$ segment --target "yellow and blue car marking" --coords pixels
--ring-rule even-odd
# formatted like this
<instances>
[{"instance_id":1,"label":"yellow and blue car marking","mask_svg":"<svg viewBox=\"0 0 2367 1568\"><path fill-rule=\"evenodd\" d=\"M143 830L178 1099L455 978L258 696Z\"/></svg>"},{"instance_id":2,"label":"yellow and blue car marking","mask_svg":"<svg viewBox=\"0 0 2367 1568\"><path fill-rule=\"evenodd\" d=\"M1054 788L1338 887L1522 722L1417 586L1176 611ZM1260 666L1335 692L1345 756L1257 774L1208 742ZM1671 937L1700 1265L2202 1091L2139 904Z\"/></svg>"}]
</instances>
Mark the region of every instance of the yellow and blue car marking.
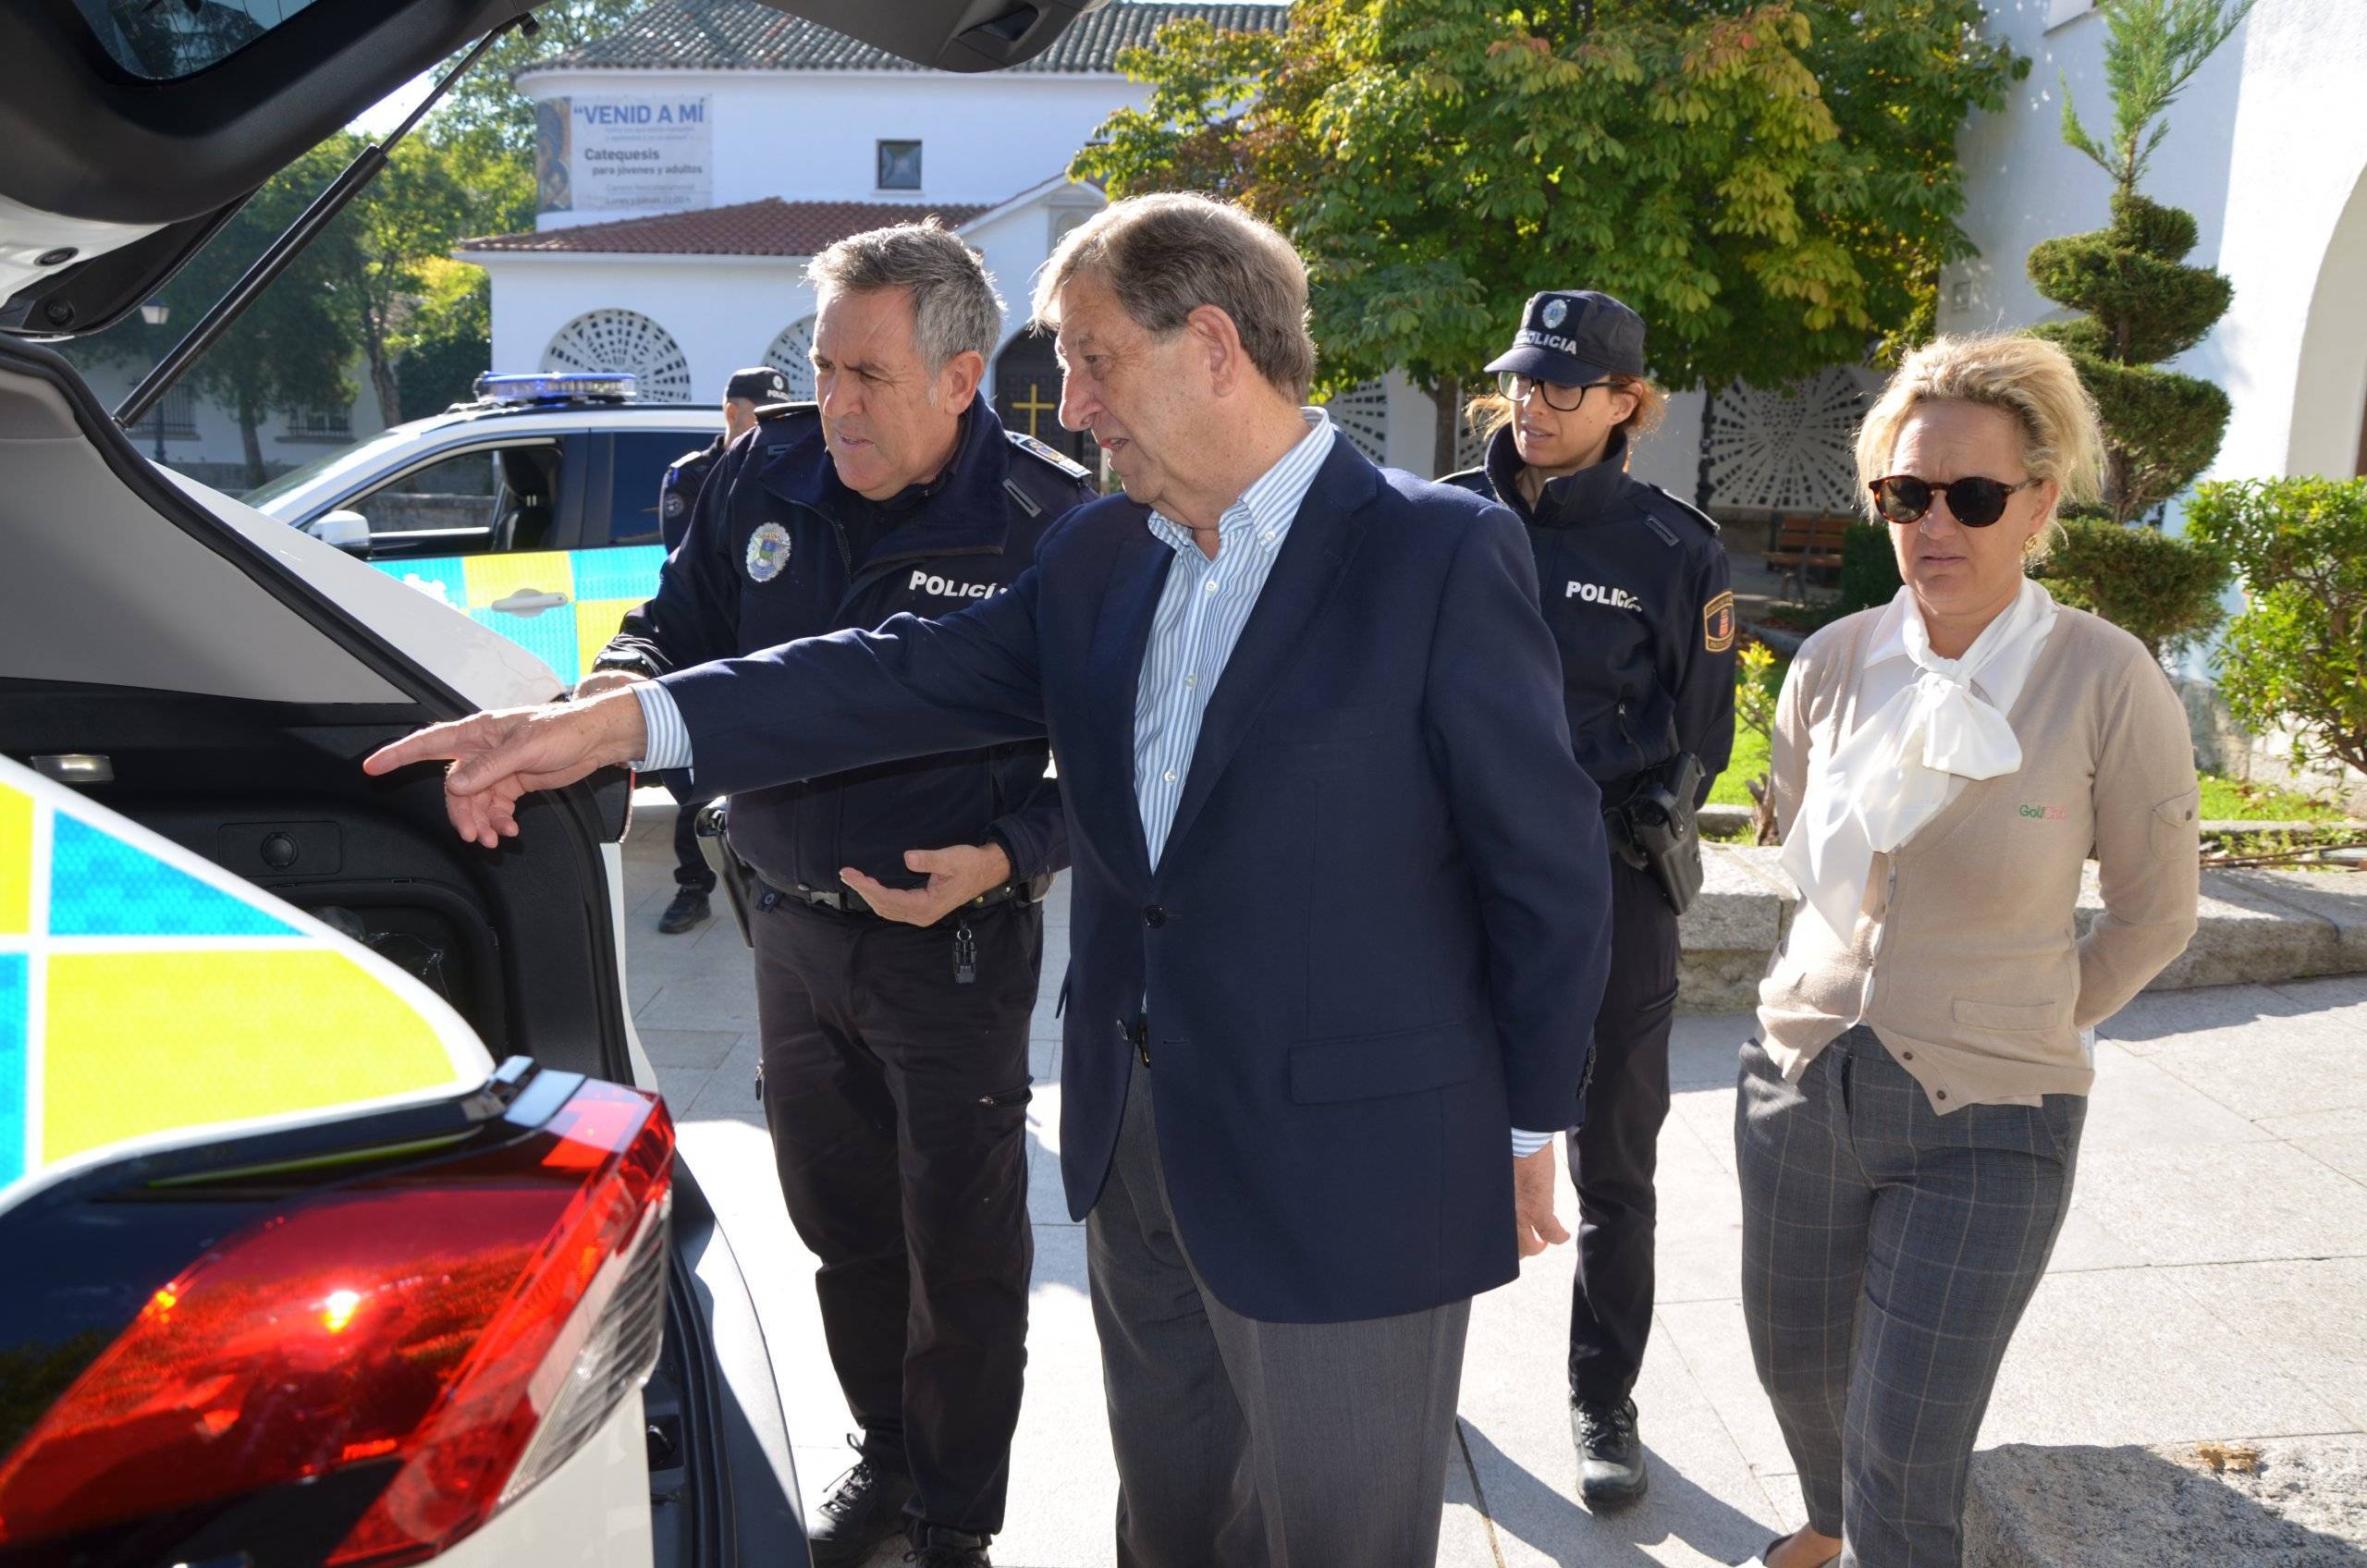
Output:
<instances>
[{"instance_id":1,"label":"yellow and blue car marking","mask_svg":"<svg viewBox=\"0 0 2367 1568\"><path fill-rule=\"evenodd\" d=\"M631 545L563 552L537 552L372 561L377 569L455 608L544 659L562 683L571 686L587 672L600 649L614 636L625 614L655 594L666 551L659 545ZM523 615L493 607L500 601L523 593L564 594L567 602Z\"/></svg>"},{"instance_id":2,"label":"yellow and blue car marking","mask_svg":"<svg viewBox=\"0 0 2367 1568\"><path fill-rule=\"evenodd\" d=\"M326 1111L427 1097L481 1082L494 1064L468 1025L440 998L400 970L252 885L12 761L0 757L0 1203L37 1180L119 1151L187 1141L192 1131L254 1131Z\"/></svg>"}]
</instances>

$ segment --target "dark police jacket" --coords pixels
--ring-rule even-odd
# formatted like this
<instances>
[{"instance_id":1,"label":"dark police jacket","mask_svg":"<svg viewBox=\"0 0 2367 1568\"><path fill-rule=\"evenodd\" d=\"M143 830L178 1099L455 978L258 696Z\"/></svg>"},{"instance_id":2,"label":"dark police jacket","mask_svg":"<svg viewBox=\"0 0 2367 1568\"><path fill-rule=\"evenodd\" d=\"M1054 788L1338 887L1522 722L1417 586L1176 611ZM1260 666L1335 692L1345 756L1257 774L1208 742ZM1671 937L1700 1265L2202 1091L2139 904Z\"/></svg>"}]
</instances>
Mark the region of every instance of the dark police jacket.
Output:
<instances>
[{"instance_id":1,"label":"dark police jacket","mask_svg":"<svg viewBox=\"0 0 2367 1568\"><path fill-rule=\"evenodd\" d=\"M1030 564L1045 529L1093 494L1085 471L1036 443L1008 435L983 397L967 410L954 462L938 481L874 506L840 484L813 404L778 405L728 451L699 490L685 539L667 558L656 596L630 614L601 658L632 655L656 674L841 629L870 630L904 612L932 619L1005 592ZM897 888L926 884L902 863L905 851L994 840L1003 845L1018 881L1066 867L1067 838L1056 782L1044 777L1048 747L1038 741L893 762L733 794L729 820L732 847L770 884L838 888L840 868L851 865ZM859 555L867 529L877 543Z\"/></svg>"},{"instance_id":2,"label":"dark police jacket","mask_svg":"<svg viewBox=\"0 0 2367 1568\"><path fill-rule=\"evenodd\" d=\"M1144 506L1116 496L1092 503L1055 528L1011 591L935 621L898 619L873 634L843 632L668 676L702 785L736 793L815 766L847 769L941 749L1051 737L1074 856L1059 1149L1070 1210L1081 1219L1102 1194L1134 1071L1157 1075L1159 1150L1180 1234L1217 1298L1254 1319L1323 1322L1389 1317L1472 1296L1517 1274L1509 1129L1571 1126L1608 966L1609 869L1594 788L1572 757L1562 706L1560 656L1539 616L1534 560L1514 516L1470 495L1375 466L1335 436L1209 700L1161 858L1150 864L1133 774L1139 675L1174 550L1148 531Z\"/></svg>"},{"instance_id":3,"label":"dark police jacket","mask_svg":"<svg viewBox=\"0 0 2367 1568\"><path fill-rule=\"evenodd\" d=\"M1508 428L1490 441L1486 467L1450 475L1445 482L1502 501L1523 518L1536 556L1543 612L1564 655L1564 697L1577 759L1612 804L1621 801L1633 776L1682 752L1693 753L1702 765L1701 800L1730 760L1733 738L1736 631L1728 561L1710 518L1625 472L1626 442L1620 435L1601 462L1548 483L1533 509L1514 482L1522 465Z\"/></svg>"},{"instance_id":4,"label":"dark police jacket","mask_svg":"<svg viewBox=\"0 0 2367 1568\"><path fill-rule=\"evenodd\" d=\"M664 546L669 555L679 548L687 533L695 503L705 480L726 452L726 438L719 435L705 447L687 453L668 468L660 484L659 518Z\"/></svg>"}]
</instances>

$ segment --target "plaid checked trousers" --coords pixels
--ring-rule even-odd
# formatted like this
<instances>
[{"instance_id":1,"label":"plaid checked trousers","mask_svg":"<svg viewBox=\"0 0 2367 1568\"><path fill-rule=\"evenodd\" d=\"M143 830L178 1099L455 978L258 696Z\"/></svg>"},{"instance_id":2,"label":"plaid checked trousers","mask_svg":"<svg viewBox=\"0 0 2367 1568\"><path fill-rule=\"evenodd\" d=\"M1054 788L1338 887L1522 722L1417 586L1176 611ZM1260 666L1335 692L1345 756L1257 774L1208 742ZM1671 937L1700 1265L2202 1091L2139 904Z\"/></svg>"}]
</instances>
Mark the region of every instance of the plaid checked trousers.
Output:
<instances>
[{"instance_id":1,"label":"plaid checked trousers","mask_svg":"<svg viewBox=\"0 0 2367 1568\"><path fill-rule=\"evenodd\" d=\"M1744 1202L1743 1305L1756 1366L1791 1452L1812 1527L1845 1540L1839 1568L1959 1568L1968 1461L2007 1345L2042 1273L2069 1203L2085 1096L2049 1095L2042 1107L1975 1104L1943 1117L1870 1028L1853 1027L1812 1060L1797 1084L1787 1084L1756 1038L1743 1047L1735 1124L1737 1167Z\"/></svg>"}]
</instances>

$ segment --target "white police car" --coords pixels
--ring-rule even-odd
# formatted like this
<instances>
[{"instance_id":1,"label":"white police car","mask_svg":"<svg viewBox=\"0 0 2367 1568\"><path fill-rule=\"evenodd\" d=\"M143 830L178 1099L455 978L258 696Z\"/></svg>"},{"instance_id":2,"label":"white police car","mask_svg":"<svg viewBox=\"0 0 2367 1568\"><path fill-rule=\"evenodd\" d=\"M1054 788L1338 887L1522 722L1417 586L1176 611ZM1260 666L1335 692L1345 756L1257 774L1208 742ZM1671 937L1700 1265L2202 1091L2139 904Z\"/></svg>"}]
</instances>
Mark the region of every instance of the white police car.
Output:
<instances>
[{"instance_id":1,"label":"white police car","mask_svg":"<svg viewBox=\"0 0 2367 1568\"><path fill-rule=\"evenodd\" d=\"M278 477L243 497L248 505L351 553L534 653L571 687L629 610L654 594L663 554L658 509L660 481L671 462L708 444L724 428L719 409L638 403L629 373L482 375L473 399L432 418L399 424Z\"/></svg>"},{"instance_id":2,"label":"white police car","mask_svg":"<svg viewBox=\"0 0 2367 1568\"><path fill-rule=\"evenodd\" d=\"M34 0L0 14L0 1562L109 1568L442 1564L663 1568L805 1561L780 1388L736 1259L702 1191L696 1147L677 1147L625 1001L619 888L627 779L615 774L533 798L524 838L486 852L452 839L435 778L365 779L358 759L423 723L559 694L552 663L326 542L151 463L45 339L98 331L133 312L273 172L407 80L532 11L528 0ZM1031 58L1083 7L1053 0L766 0L926 65L977 70Z\"/></svg>"}]
</instances>

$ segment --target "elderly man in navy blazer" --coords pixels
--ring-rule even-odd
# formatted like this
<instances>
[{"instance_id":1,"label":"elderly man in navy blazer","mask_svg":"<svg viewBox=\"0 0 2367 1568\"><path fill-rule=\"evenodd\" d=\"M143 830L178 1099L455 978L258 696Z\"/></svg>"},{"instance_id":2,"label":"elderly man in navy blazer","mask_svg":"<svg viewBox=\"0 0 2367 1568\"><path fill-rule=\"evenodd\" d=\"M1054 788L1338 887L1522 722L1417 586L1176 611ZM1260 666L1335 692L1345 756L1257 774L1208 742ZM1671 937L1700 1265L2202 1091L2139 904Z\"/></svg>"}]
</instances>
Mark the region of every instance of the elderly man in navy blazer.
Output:
<instances>
[{"instance_id":1,"label":"elderly man in navy blazer","mask_svg":"<svg viewBox=\"0 0 2367 1568\"><path fill-rule=\"evenodd\" d=\"M1559 1241L1551 1136L1575 1123L1606 961L1607 868L1594 788L1575 762L1529 548L1513 514L1473 496L1372 465L1304 401L1313 370L1303 264L1273 229L1208 199L1161 194L1115 203L1067 238L1043 272L1036 303L1065 364L1062 423L1094 434L1126 492L1072 513L1010 592L933 623L905 618L687 670L571 706L491 714L423 732L371 758L372 770L451 757L448 806L460 833L489 847L517 830L517 798L617 762L691 766L702 791L723 794L917 754L1050 737L1062 783L1076 876L1062 1060L1061 1162L1071 1212L1088 1219L1088 1264L1121 1484L1117 1561L1127 1565L1415 1565L1433 1561L1470 1297L1515 1278L1520 1257Z\"/></svg>"}]
</instances>

